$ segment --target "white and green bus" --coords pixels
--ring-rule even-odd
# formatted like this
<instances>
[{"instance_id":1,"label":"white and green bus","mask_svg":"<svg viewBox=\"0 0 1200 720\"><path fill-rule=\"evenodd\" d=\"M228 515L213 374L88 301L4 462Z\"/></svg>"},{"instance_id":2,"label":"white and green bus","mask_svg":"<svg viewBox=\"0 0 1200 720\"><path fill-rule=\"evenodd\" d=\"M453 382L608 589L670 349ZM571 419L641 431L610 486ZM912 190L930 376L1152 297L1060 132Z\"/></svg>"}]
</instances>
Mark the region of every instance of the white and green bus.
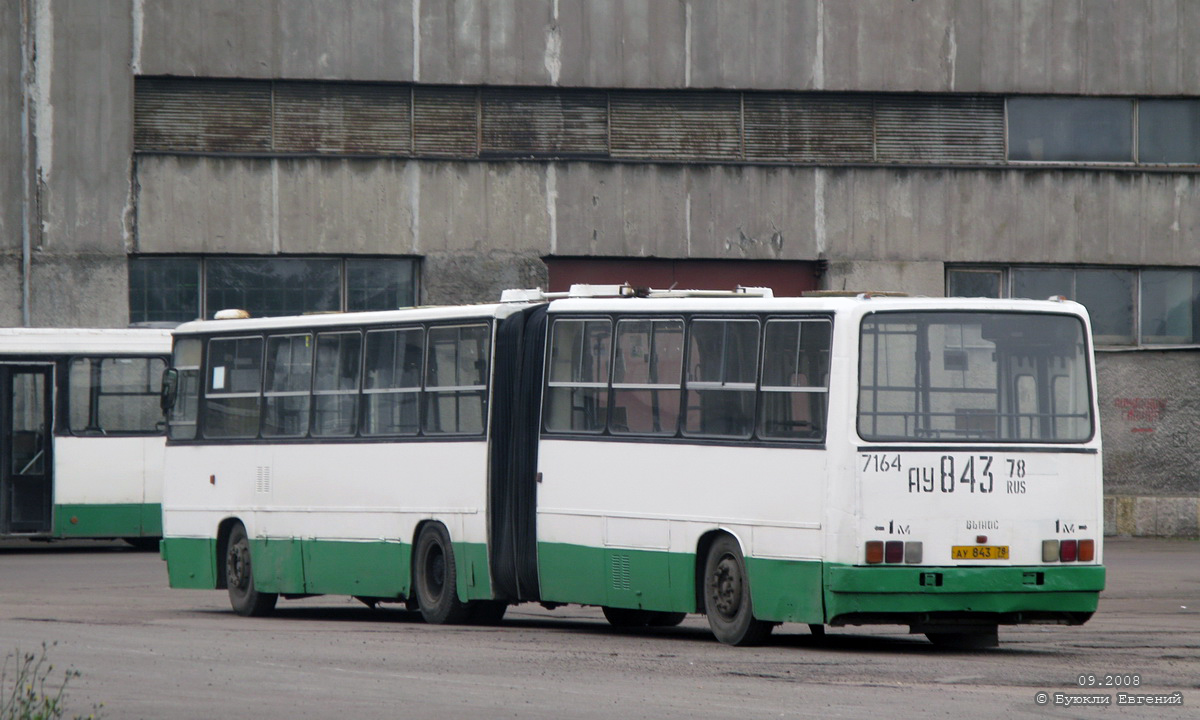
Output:
<instances>
[{"instance_id":1,"label":"white and green bus","mask_svg":"<svg viewBox=\"0 0 1200 720\"><path fill-rule=\"evenodd\" d=\"M174 588L226 588L237 613L270 613L279 598L333 593L408 604L433 623L499 620L508 604L525 603L599 605L614 626L676 625L689 613L705 613L717 639L752 645L784 621L824 627L892 623L948 644L994 645L999 624L1086 622L1103 587L1101 454L1089 321L1083 306L1065 301L903 298L875 296L774 298L768 289L719 293L576 286L568 294L511 291L497 304L288 318L199 321L178 327L164 394L168 412L163 552Z\"/></svg>"},{"instance_id":2,"label":"white and green bus","mask_svg":"<svg viewBox=\"0 0 1200 720\"><path fill-rule=\"evenodd\" d=\"M172 348L170 331L153 329L116 329L0 328L0 537L46 540L76 538L121 538L136 546L156 547L161 533L161 495L164 429L159 397L161 379Z\"/></svg>"}]
</instances>

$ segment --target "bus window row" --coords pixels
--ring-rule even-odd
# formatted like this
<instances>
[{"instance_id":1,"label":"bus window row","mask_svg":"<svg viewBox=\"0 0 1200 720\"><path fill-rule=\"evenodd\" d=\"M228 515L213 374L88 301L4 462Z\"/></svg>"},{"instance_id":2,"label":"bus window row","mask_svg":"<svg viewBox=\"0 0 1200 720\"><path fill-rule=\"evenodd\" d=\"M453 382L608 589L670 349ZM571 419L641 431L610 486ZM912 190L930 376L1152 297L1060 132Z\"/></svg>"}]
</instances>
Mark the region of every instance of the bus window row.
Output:
<instances>
[{"instance_id":1,"label":"bus window row","mask_svg":"<svg viewBox=\"0 0 1200 720\"><path fill-rule=\"evenodd\" d=\"M832 322L826 318L739 318L735 319L664 317L559 319L552 324L544 420L546 432L778 441L824 439Z\"/></svg>"},{"instance_id":2,"label":"bus window row","mask_svg":"<svg viewBox=\"0 0 1200 720\"><path fill-rule=\"evenodd\" d=\"M177 400L169 415L170 436L175 439L196 439L198 424L204 438L341 438L361 436L480 435L486 426L487 389L490 324L482 323L464 325L375 329L340 329L321 332L287 331L264 335L207 339L207 376L200 383L201 338L181 338L176 342L175 367L179 374Z\"/></svg>"}]
</instances>

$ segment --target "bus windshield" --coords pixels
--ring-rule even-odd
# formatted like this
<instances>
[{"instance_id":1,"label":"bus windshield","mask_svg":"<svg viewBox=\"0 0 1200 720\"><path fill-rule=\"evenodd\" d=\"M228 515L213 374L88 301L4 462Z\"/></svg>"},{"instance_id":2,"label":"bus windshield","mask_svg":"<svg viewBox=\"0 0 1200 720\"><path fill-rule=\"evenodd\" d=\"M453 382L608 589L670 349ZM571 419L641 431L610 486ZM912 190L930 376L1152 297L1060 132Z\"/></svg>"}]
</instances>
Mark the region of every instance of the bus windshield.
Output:
<instances>
[{"instance_id":1,"label":"bus windshield","mask_svg":"<svg viewBox=\"0 0 1200 720\"><path fill-rule=\"evenodd\" d=\"M1076 316L1009 312L894 312L869 315L862 321L859 375L858 431L861 439L875 441L931 441L1086 442L1093 436L1088 358L1083 322Z\"/></svg>"}]
</instances>

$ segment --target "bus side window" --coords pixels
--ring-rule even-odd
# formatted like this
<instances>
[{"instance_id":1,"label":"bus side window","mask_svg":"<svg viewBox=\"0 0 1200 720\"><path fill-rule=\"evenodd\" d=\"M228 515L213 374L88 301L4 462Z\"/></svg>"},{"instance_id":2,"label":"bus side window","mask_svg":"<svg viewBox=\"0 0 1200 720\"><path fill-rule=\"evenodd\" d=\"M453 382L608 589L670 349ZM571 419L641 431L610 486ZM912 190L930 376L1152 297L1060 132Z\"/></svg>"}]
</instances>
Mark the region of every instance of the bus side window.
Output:
<instances>
[{"instance_id":1,"label":"bus side window","mask_svg":"<svg viewBox=\"0 0 1200 720\"><path fill-rule=\"evenodd\" d=\"M312 334L271 336L267 342L267 358L262 433L264 437L301 437L308 433L310 399L309 395L312 375Z\"/></svg>"},{"instance_id":2,"label":"bus side window","mask_svg":"<svg viewBox=\"0 0 1200 720\"><path fill-rule=\"evenodd\" d=\"M173 355L172 366L178 374L178 382L174 404L168 412L167 419L169 436L173 439L195 439L197 423L200 382L200 367L202 340L195 338L183 338L176 341Z\"/></svg>"},{"instance_id":3,"label":"bus side window","mask_svg":"<svg viewBox=\"0 0 1200 720\"><path fill-rule=\"evenodd\" d=\"M683 346L683 321L676 319L643 320L623 319L617 322L616 356L613 372L613 404L609 427L612 434L675 435L679 424Z\"/></svg>"},{"instance_id":4,"label":"bus side window","mask_svg":"<svg viewBox=\"0 0 1200 720\"><path fill-rule=\"evenodd\" d=\"M359 376L361 361L362 338L358 332L340 332L336 333L319 333L317 339L317 355L314 386L314 425L312 431L315 436L351 436L357 433Z\"/></svg>"},{"instance_id":5,"label":"bus side window","mask_svg":"<svg viewBox=\"0 0 1200 720\"><path fill-rule=\"evenodd\" d=\"M428 434L481 434L486 426L487 361L489 356L489 325L435 327L429 328L426 366L424 432Z\"/></svg>"},{"instance_id":6,"label":"bus side window","mask_svg":"<svg viewBox=\"0 0 1200 720\"><path fill-rule=\"evenodd\" d=\"M74 358L70 363L69 392L70 426L73 434L114 434L153 433L161 431L161 410L158 405L159 383L165 364L161 358L134 357Z\"/></svg>"},{"instance_id":7,"label":"bus side window","mask_svg":"<svg viewBox=\"0 0 1200 720\"><path fill-rule=\"evenodd\" d=\"M210 339L204 422L206 438L251 438L258 436L259 422L259 400L262 382L263 342L261 337Z\"/></svg>"},{"instance_id":8,"label":"bus side window","mask_svg":"<svg viewBox=\"0 0 1200 720\"><path fill-rule=\"evenodd\" d=\"M424 328L408 328L406 329L371 331L367 333L364 389L365 415L363 435L417 435L420 429L420 408L419 403L424 351Z\"/></svg>"},{"instance_id":9,"label":"bus side window","mask_svg":"<svg viewBox=\"0 0 1200 720\"><path fill-rule=\"evenodd\" d=\"M770 320L766 325L763 363L759 426L759 436L766 439L820 439L824 437L828 393L827 389L830 345L830 322L823 320Z\"/></svg>"},{"instance_id":10,"label":"bus side window","mask_svg":"<svg viewBox=\"0 0 1200 720\"><path fill-rule=\"evenodd\" d=\"M607 319L556 319L552 327L545 411L545 428L552 432L576 432L599 433L603 431L608 419L608 386L610 371L612 335L612 322Z\"/></svg>"},{"instance_id":11,"label":"bus side window","mask_svg":"<svg viewBox=\"0 0 1200 720\"><path fill-rule=\"evenodd\" d=\"M684 434L692 436L728 438L749 438L754 430L759 329L757 320L711 320L697 319L691 323L687 365L688 369Z\"/></svg>"}]
</instances>

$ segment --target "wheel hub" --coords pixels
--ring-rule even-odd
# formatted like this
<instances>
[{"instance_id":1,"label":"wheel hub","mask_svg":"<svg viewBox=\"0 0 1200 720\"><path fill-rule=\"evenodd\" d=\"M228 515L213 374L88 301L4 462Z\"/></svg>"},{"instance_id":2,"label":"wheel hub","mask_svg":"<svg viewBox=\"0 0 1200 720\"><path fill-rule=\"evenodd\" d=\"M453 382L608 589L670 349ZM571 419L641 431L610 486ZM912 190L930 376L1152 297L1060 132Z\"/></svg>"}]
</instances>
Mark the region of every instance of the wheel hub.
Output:
<instances>
[{"instance_id":1,"label":"wheel hub","mask_svg":"<svg viewBox=\"0 0 1200 720\"><path fill-rule=\"evenodd\" d=\"M229 586L239 589L244 589L248 583L248 575L246 571L249 559L248 548L239 544L231 548L227 556L226 578Z\"/></svg>"},{"instance_id":2,"label":"wheel hub","mask_svg":"<svg viewBox=\"0 0 1200 720\"><path fill-rule=\"evenodd\" d=\"M741 605L742 584L739 570L736 560L726 555L717 564L709 581L709 593L714 607L723 617L730 618L734 617Z\"/></svg>"}]
</instances>

